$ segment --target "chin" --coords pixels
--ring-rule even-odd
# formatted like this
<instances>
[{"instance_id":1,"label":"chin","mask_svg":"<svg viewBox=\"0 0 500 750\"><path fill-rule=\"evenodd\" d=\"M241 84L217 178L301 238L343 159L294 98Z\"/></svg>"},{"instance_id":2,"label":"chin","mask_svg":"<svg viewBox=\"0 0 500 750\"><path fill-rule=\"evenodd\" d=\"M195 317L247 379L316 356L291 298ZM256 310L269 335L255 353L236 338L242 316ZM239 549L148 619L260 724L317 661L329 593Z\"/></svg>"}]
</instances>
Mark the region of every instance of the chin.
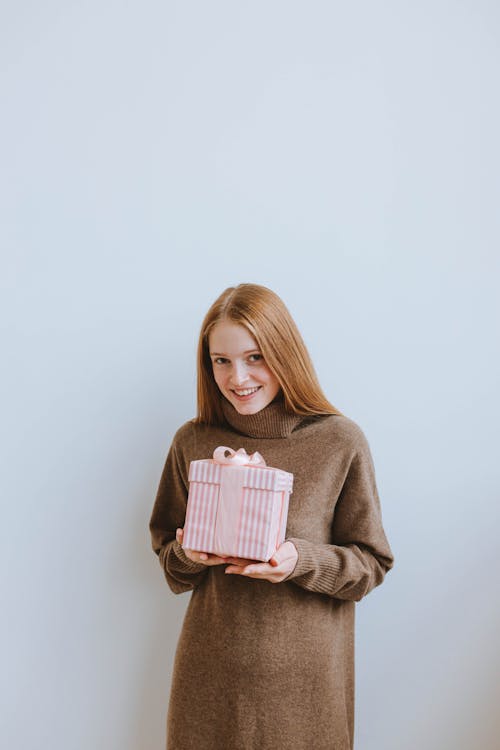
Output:
<instances>
[{"instance_id":1,"label":"chin","mask_svg":"<svg viewBox=\"0 0 500 750\"><path fill-rule=\"evenodd\" d=\"M257 400L253 402L244 403L237 401L233 396L230 400L233 405L238 412L242 414L251 414L256 413L260 411L264 408L270 403L272 399L262 397Z\"/></svg>"}]
</instances>

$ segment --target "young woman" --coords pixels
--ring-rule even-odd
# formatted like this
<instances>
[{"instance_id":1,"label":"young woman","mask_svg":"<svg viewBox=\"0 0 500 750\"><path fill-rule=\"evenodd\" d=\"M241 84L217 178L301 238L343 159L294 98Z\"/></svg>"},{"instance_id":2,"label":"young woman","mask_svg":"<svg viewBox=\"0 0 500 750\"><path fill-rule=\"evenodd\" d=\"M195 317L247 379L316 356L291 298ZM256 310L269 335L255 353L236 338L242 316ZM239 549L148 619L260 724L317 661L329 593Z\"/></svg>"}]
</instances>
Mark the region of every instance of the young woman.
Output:
<instances>
[{"instance_id":1,"label":"young woman","mask_svg":"<svg viewBox=\"0 0 500 750\"><path fill-rule=\"evenodd\" d=\"M171 590L177 594L192 590L176 652L167 717L167 750L354 750L354 682L355 604L381 583L395 561L384 531L373 463L367 439L359 426L333 406L323 394L301 335L283 301L268 288L250 283L226 289L211 306L202 324L198 346L197 417L184 423L175 433L162 474L150 522L152 544ZM212 457L215 448L222 445L262 454L267 465L293 473L293 491L290 496L286 538L268 563L220 556L183 548L183 528L188 492L189 462Z\"/></svg>"}]
</instances>

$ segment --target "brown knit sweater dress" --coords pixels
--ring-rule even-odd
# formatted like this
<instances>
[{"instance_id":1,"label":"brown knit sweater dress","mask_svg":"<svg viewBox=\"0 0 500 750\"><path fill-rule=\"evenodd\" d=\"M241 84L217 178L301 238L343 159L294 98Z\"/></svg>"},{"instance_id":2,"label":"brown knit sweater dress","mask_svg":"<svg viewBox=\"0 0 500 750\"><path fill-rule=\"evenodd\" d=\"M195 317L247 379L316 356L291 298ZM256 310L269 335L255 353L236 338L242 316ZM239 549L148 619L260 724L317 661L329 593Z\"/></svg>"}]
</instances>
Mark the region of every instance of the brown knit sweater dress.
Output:
<instances>
[{"instance_id":1,"label":"brown knit sweater dress","mask_svg":"<svg viewBox=\"0 0 500 750\"><path fill-rule=\"evenodd\" d=\"M255 415L241 415L224 396L220 396L228 426L216 427L185 422L175 433L162 474L150 522L152 548L158 556L170 589L176 594L192 591L176 651L167 718L167 750L354 750L354 686L355 603L383 582L386 572L393 567L394 558L384 531L372 457L366 437L354 420L336 415L305 417L288 413L280 396ZM184 525L188 488L188 472L190 460L210 458L218 445L260 452L268 465L294 473L294 482L289 507L286 540L297 546L298 560L292 573L279 583L224 572L226 565L207 566L189 559L175 538L176 528Z\"/></svg>"}]
</instances>

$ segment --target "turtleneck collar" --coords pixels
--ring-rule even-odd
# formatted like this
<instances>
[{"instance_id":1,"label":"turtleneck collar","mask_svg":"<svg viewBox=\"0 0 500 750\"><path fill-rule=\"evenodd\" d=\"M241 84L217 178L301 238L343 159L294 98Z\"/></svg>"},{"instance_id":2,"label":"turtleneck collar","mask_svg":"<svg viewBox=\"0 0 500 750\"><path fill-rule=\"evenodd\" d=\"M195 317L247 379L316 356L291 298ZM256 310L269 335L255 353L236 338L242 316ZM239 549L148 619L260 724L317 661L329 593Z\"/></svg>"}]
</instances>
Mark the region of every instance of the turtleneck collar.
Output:
<instances>
[{"instance_id":1,"label":"turtleneck collar","mask_svg":"<svg viewBox=\"0 0 500 750\"><path fill-rule=\"evenodd\" d=\"M252 414L240 414L228 399L221 394L221 404L225 419L236 431L249 437L262 438L285 438L289 436L297 425L308 417L286 411L283 393L280 391L274 399L265 407L256 413Z\"/></svg>"}]
</instances>

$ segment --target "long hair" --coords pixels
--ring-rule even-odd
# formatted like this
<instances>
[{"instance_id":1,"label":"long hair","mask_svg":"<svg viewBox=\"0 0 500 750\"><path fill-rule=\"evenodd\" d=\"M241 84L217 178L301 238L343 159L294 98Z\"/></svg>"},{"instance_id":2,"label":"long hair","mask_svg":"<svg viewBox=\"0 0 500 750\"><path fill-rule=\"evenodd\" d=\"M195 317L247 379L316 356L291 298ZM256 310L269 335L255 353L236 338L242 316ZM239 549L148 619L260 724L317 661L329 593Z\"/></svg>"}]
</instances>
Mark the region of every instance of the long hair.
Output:
<instances>
[{"instance_id":1,"label":"long hair","mask_svg":"<svg viewBox=\"0 0 500 750\"><path fill-rule=\"evenodd\" d=\"M191 422L222 426L225 422L220 401L221 393L214 378L209 350L209 335L214 326L222 321L243 325L256 341L269 369L278 380L284 396L285 409L292 413L306 415L343 414L328 401L321 388L311 359L301 335L288 309L277 294L265 286L249 283L243 283L225 289L210 307L202 323L197 350L197 415Z\"/></svg>"}]
</instances>

